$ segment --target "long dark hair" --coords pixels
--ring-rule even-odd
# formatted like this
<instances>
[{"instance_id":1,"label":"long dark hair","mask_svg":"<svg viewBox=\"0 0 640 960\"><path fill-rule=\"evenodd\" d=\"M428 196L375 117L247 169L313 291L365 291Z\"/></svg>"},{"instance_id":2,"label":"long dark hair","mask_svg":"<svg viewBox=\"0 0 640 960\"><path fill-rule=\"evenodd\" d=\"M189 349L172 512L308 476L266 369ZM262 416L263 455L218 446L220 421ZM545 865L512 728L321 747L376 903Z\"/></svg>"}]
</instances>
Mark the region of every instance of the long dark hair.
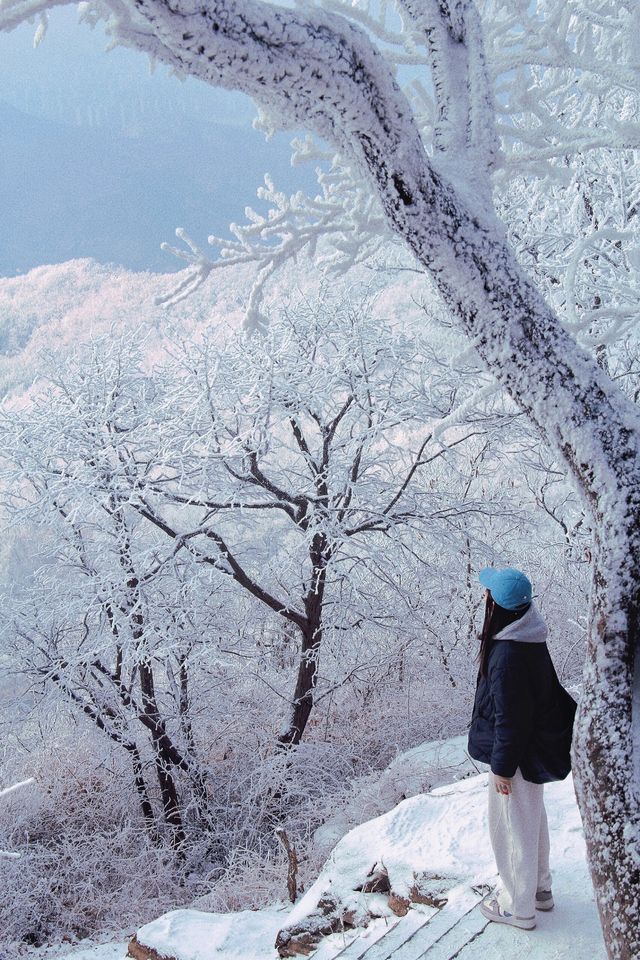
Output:
<instances>
[{"instance_id":1,"label":"long dark hair","mask_svg":"<svg viewBox=\"0 0 640 960\"><path fill-rule=\"evenodd\" d=\"M483 625L480 637L480 648L478 657L480 676L486 676L486 672L489 654L496 634L508 625L520 619L530 607L530 603L515 610L510 610L500 606L493 599L491 594L487 592Z\"/></svg>"}]
</instances>

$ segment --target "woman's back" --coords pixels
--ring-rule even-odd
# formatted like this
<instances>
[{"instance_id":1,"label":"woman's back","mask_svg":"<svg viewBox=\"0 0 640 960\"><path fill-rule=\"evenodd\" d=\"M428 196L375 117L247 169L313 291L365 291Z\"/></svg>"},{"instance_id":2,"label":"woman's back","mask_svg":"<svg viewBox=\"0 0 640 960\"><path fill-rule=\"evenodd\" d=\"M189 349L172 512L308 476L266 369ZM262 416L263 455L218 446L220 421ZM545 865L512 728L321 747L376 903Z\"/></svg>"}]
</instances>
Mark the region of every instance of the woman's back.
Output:
<instances>
[{"instance_id":1,"label":"woman's back","mask_svg":"<svg viewBox=\"0 0 640 960\"><path fill-rule=\"evenodd\" d=\"M501 631L493 638L487 659L486 675L479 678L469 738L469 753L475 758L492 764L496 769L507 770L520 766L525 779L538 784L564 778L570 770L569 751L575 704L560 684L546 644L547 628L533 603L525 615Z\"/></svg>"}]
</instances>

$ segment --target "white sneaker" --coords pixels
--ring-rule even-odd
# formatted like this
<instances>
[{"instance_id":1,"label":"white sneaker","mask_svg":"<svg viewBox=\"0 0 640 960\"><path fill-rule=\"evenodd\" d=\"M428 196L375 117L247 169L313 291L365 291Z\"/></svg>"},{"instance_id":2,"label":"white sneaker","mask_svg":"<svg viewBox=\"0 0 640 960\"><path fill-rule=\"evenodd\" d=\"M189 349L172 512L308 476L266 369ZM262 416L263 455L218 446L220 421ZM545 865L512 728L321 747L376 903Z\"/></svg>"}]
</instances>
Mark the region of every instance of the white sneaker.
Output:
<instances>
[{"instance_id":1,"label":"white sneaker","mask_svg":"<svg viewBox=\"0 0 640 960\"><path fill-rule=\"evenodd\" d=\"M535 928L536 924L535 916L529 917L520 917L502 909L496 898L487 898L480 903L480 912L488 919L495 922L507 924L522 929L529 930Z\"/></svg>"},{"instance_id":2,"label":"white sneaker","mask_svg":"<svg viewBox=\"0 0 640 960\"><path fill-rule=\"evenodd\" d=\"M553 896L551 890L536 890L535 907L537 910L546 911L552 910L554 906Z\"/></svg>"}]
</instances>

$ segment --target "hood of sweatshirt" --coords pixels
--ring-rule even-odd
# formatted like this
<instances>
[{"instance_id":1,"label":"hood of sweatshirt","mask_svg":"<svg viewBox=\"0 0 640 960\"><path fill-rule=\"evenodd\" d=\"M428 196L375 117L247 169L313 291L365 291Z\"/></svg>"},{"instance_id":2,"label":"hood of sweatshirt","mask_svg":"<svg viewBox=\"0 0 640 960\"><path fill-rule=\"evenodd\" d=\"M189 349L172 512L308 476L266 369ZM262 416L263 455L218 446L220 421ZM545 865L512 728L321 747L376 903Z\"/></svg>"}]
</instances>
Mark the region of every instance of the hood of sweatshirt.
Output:
<instances>
[{"instance_id":1,"label":"hood of sweatshirt","mask_svg":"<svg viewBox=\"0 0 640 960\"><path fill-rule=\"evenodd\" d=\"M544 620L534 603L532 602L528 610L521 618L505 627L495 635L495 639L506 639L524 642L545 642L548 635L548 630Z\"/></svg>"}]
</instances>

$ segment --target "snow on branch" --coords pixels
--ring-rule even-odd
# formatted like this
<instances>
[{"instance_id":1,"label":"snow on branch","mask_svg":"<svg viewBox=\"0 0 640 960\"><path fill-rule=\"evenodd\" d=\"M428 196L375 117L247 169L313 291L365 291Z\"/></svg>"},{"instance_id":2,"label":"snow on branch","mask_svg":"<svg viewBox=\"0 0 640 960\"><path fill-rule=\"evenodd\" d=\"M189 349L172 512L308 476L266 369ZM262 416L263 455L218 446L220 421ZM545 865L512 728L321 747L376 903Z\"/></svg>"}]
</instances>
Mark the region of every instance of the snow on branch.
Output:
<instances>
[{"instance_id":1,"label":"snow on branch","mask_svg":"<svg viewBox=\"0 0 640 960\"><path fill-rule=\"evenodd\" d=\"M0 799L23 787L31 784L35 782L35 778L29 778L29 779L16 783L9 787L0 790Z\"/></svg>"},{"instance_id":2,"label":"snow on branch","mask_svg":"<svg viewBox=\"0 0 640 960\"><path fill-rule=\"evenodd\" d=\"M258 198L269 204L267 214L260 214L248 206L245 210L247 225L231 224L230 230L236 240L210 236L207 242L221 251L217 261L209 257L181 228L175 232L190 250L185 250L164 244L162 248L193 265L190 273L164 295L157 298L156 303L171 306L186 298L206 281L214 270L240 264L255 263L258 269L246 309L244 325L249 332L262 329L268 324L260 310L267 283L286 262L297 259L304 251L326 270L338 274L373 254L390 235L378 203L359 177L336 157L330 171L318 171L318 182L323 194L310 199L302 191L290 196L277 190L270 176L266 174L264 186L258 189ZM317 247L321 239L331 236L332 242L320 252Z\"/></svg>"},{"instance_id":3,"label":"snow on branch","mask_svg":"<svg viewBox=\"0 0 640 960\"><path fill-rule=\"evenodd\" d=\"M36 782L34 778L29 778L29 779L16 783L6 788L0 789L0 800L9 795L17 790ZM8 851L0 849L0 859L17 859L21 857L20 853Z\"/></svg>"},{"instance_id":4,"label":"snow on branch","mask_svg":"<svg viewBox=\"0 0 640 960\"><path fill-rule=\"evenodd\" d=\"M414 25L424 31L431 69L436 102L436 115L433 140L434 152L445 153L448 163L463 163L465 182L469 180L489 198L488 176L496 164L498 145L495 129L495 110L489 74L485 61L482 24L473 0L399 0L400 7Z\"/></svg>"},{"instance_id":5,"label":"snow on branch","mask_svg":"<svg viewBox=\"0 0 640 960\"><path fill-rule=\"evenodd\" d=\"M69 5L72 0L0 0L0 29L7 31L13 30L21 24L28 21L45 16L47 11L57 6Z\"/></svg>"},{"instance_id":6,"label":"snow on branch","mask_svg":"<svg viewBox=\"0 0 640 960\"><path fill-rule=\"evenodd\" d=\"M562 160L575 154L608 148L635 149L640 143L639 103L640 77L637 40L640 30L640 9L637 4L612 0L538 0L534 4L514 3L510 0L479 0L485 27L485 46L492 76L498 114L497 129L502 138L506 164L509 171L544 175L549 161Z\"/></svg>"},{"instance_id":7,"label":"snow on branch","mask_svg":"<svg viewBox=\"0 0 640 960\"><path fill-rule=\"evenodd\" d=\"M602 262L608 263L611 259L608 249L617 253L625 242L632 243L636 238L634 231L604 228L590 233L576 244L573 250L564 281L565 300L569 327L576 337L599 344L612 343L637 324L637 307L639 294L637 272L629 269L627 284L616 283L615 294L591 309L579 310L582 299L578 285L578 271L584 267L592 274ZM608 329L604 332L600 326L595 332L591 329L595 320L608 320Z\"/></svg>"},{"instance_id":8,"label":"snow on branch","mask_svg":"<svg viewBox=\"0 0 640 960\"><path fill-rule=\"evenodd\" d=\"M277 114L282 125L312 127L346 156L358 156L360 139L381 126L389 133L391 116L396 139L404 138L409 148L419 140L411 118L411 111L385 60L360 28L333 14L319 9L306 9L304 15L255 0L214 0L208 3L185 0L140 0L136 3L105 1L115 16L107 25L117 41L143 50L182 74L198 77L208 83L244 92ZM130 14L126 22L121 18L121 7Z\"/></svg>"}]
</instances>

